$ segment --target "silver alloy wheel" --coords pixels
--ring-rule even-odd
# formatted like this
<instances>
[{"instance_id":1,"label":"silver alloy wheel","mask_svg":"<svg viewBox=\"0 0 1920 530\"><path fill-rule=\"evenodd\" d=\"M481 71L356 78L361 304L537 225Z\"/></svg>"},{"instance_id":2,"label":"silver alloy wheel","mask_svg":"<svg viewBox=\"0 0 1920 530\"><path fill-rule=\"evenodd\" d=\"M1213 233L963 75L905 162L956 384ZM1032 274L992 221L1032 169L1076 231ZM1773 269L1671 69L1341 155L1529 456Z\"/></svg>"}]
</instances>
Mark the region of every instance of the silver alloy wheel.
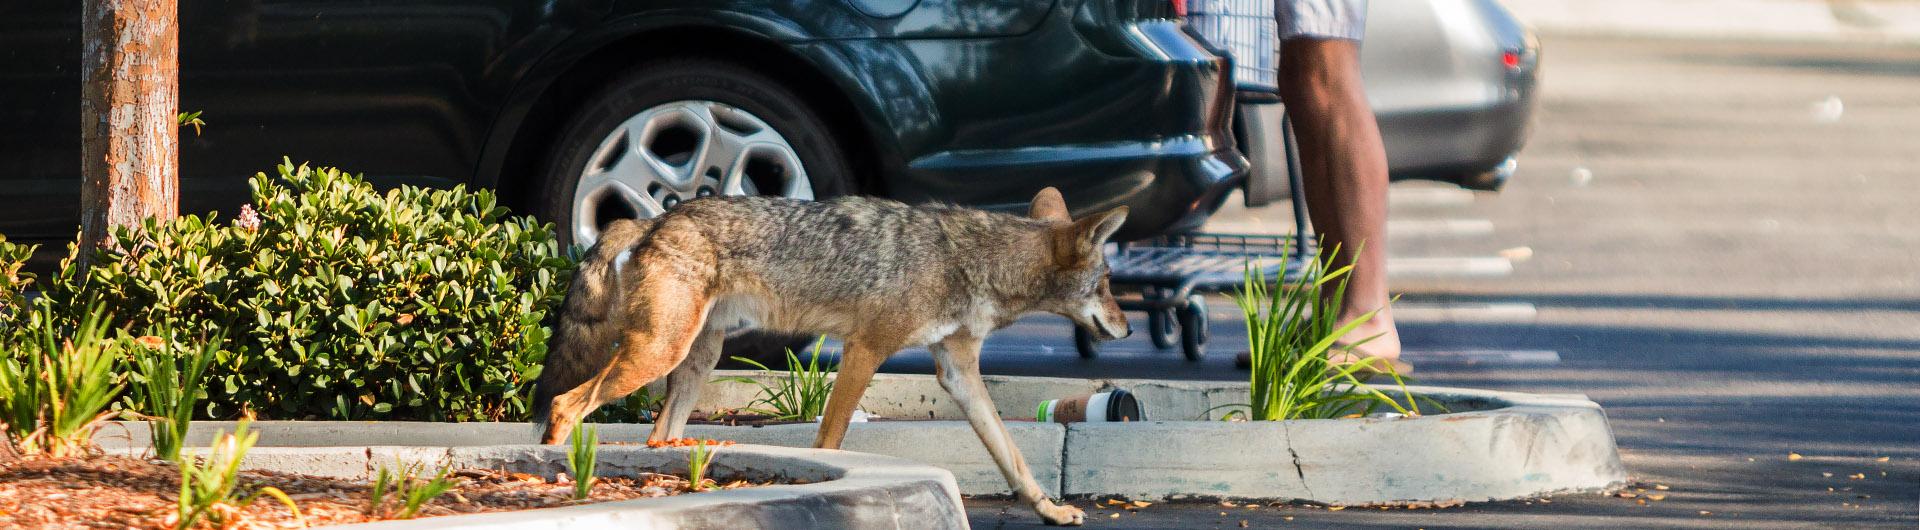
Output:
<instances>
[{"instance_id":1,"label":"silver alloy wheel","mask_svg":"<svg viewBox=\"0 0 1920 530\"><path fill-rule=\"evenodd\" d=\"M573 201L573 232L575 244L590 246L598 237L601 225L619 218L652 218L685 200L712 195L773 195L806 200L814 200L814 190L798 155L789 142L763 120L742 109L714 101L684 100L653 106L625 120L597 145L578 179Z\"/></svg>"}]
</instances>

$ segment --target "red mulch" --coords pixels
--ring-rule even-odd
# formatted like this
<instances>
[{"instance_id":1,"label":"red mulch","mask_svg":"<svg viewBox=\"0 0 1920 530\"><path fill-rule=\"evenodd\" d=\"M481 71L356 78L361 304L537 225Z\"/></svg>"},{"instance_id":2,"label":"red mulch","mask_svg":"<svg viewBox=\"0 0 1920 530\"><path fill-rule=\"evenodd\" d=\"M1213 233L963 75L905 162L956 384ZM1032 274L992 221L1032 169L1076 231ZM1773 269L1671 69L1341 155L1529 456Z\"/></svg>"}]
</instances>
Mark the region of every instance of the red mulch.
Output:
<instances>
[{"instance_id":1,"label":"red mulch","mask_svg":"<svg viewBox=\"0 0 1920 530\"><path fill-rule=\"evenodd\" d=\"M135 529L169 528L179 489L179 469L170 463L119 457L97 456L65 459L26 459L0 463L0 528L90 529L94 528ZM547 481L533 475L485 470L461 470L453 473L459 484L419 511L418 518L495 511L508 511L681 494L687 490L685 478L648 474L638 478L601 478L586 501L572 501L570 481ZM299 507L309 527L383 520L368 513L370 487L367 483L285 473L242 471L244 490L270 485L287 493ZM239 507L228 528L297 528L302 525L283 504L264 494L249 506ZM756 485L737 481L719 486L728 489ZM398 510L398 502L389 500L385 514Z\"/></svg>"}]
</instances>

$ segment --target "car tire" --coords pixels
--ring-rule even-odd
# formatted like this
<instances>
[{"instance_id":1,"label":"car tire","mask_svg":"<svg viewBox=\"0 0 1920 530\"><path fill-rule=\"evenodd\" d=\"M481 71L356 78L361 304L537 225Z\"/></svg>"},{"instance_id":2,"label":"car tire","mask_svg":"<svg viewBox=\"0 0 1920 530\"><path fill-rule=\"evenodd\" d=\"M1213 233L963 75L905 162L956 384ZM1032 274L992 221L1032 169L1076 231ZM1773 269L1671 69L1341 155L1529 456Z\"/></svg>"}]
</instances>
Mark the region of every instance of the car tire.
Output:
<instances>
[{"instance_id":1,"label":"car tire","mask_svg":"<svg viewBox=\"0 0 1920 530\"><path fill-rule=\"evenodd\" d=\"M824 199L856 192L850 161L831 129L806 100L776 80L737 64L707 59L672 59L643 65L609 83L574 111L550 151L535 208L540 218L556 223L563 247L586 241L608 222L619 217L651 217L682 201L713 194L763 194L805 199ZM728 337L722 358L728 363L736 356L754 359L775 367L783 366L786 349L803 350L812 340L811 336L755 331ZM583 182L597 187L583 192Z\"/></svg>"}]
</instances>

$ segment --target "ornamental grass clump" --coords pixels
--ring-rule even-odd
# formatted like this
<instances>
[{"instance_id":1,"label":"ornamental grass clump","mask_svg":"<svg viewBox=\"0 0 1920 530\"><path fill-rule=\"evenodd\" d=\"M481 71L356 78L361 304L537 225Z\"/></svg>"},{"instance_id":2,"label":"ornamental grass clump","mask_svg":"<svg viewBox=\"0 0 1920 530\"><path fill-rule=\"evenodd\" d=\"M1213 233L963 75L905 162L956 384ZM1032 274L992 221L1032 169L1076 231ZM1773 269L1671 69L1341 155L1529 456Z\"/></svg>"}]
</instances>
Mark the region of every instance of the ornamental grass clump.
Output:
<instances>
[{"instance_id":1,"label":"ornamental grass clump","mask_svg":"<svg viewBox=\"0 0 1920 530\"><path fill-rule=\"evenodd\" d=\"M120 342L107 337L107 321L97 308L87 311L75 328L62 328L43 311L28 318L30 329L15 332L0 354L0 422L4 422L6 440L21 454L59 458L84 454L92 445L92 436L97 426L117 414L105 409L124 387L118 380L123 355Z\"/></svg>"},{"instance_id":2,"label":"ornamental grass clump","mask_svg":"<svg viewBox=\"0 0 1920 530\"><path fill-rule=\"evenodd\" d=\"M361 177L340 170L285 163L273 175L257 174L249 181L253 197L230 224L195 215L113 229L111 243L91 253L93 266L82 269L71 255L60 272L44 280L43 299L59 320L78 321L81 308L99 305L114 315L113 328L203 330L227 339L206 370L207 398L200 417L231 417L246 409L279 419L478 421L522 419L528 408L525 392L539 372L549 331L541 323L560 304L572 266L559 247L552 226L524 216L510 216L491 191L403 186L382 191Z\"/></svg>"},{"instance_id":3,"label":"ornamental grass clump","mask_svg":"<svg viewBox=\"0 0 1920 530\"><path fill-rule=\"evenodd\" d=\"M174 342L171 331L137 338L129 348L135 379L132 389L134 401L141 412L134 415L148 422L155 457L178 463L182 443L189 429L194 410L205 394L205 375L207 367L219 352L220 339L207 340L199 347L185 347Z\"/></svg>"},{"instance_id":4,"label":"ornamental grass clump","mask_svg":"<svg viewBox=\"0 0 1920 530\"><path fill-rule=\"evenodd\" d=\"M1353 266L1333 266L1338 246L1317 259L1309 260L1307 270L1296 280L1271 287L1261 268L1249 265L1240 292L1234 297L1246 320L1251 356L1250 403L1244 406L1246 418L1257 421L1304 419L1325 419L1370 414L1384 407L1405 415L1419 415L1419 407L1403 381L1386 360L1356 355L1351 363L1336 363L1333 358L1374 338L1342 342L1352 331L1375 317L1377 309L1345 323L1340 322L1341 304ZM1405 404L1363 382L1360 375L1371 371L1388 373L1406 398Z\"/></svg>"},{"instance_id":5,"label":"ornamental grass clump","mask_svg":"<svg viewBox=\"0 0 1920 530\"><path fill-rule=\"evenodd\" d=\"M787 368L783 377L771 383L743 377L729 377L720 380L754 384L760 388L760 392L744 411L768 415L782 421L809 421L822 415L834 384L833 374L837 371L838 363L823 365L819 359L824 340L823 336L813 344L808 361L803 365L792 349L786 350ZM735 360L753 365L766 373L773 373L774 370L754 360L735 356Z\"/></svg>"}]
</instances>

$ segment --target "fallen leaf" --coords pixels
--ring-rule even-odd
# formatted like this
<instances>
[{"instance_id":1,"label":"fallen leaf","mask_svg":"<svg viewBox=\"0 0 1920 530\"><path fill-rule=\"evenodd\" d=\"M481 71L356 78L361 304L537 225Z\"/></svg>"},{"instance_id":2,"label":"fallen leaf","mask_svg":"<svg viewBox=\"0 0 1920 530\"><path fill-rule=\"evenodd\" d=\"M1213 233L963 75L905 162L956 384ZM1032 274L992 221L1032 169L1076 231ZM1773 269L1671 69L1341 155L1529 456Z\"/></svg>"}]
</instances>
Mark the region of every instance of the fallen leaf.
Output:
<instances>
[{"instance_id":1,"label":"fallen leaf","mask_svg":"<svg viewBox=\"0 0 1920 530\"><path fill-rule=\"evenodd\" d=\"M1866 478L1865 473L1856 473L1847 477L1855 480L1860 480Z\"/></svg>"},{"instance_id":2,"label":"fallen leaf","mask_svg":"<svg viewBox=\"0 0 1920 530\"><path fill-rule=\"evenodd\" d=\"M1659 494L1651 494L1647 496L1647 499L1654 501L1661 501L1665 499L1667 495Z\"/></svg>"},{"instance_id":3,"label":"fallen leaf","mask_svg":"<svg viewBox=\"0 0 1920 530\"><path fill-rule=\"evenodd\" d=\"M1698 513L1703 516L1708 516L1712 515L1712 512L1704 510L1702 510Z\"/></svg>"},{"instance_id":4,"label":"fallen leaf","mask_svg":"<svg viewBox=\"0 0 1920 530\"><path fill-rule=\"evenodd\" d=\"M1218 504L1223 507L1229 508L1233 508L1238 507L1238 504L1234 503L1230 501L1220 501Z\"/></svg>"},{"instance_id":5,"label":"fallen leaf","mask_svg":"<svg viewBox=\"0 0 1920 530\"><path fill-rule=\"evenodd\" d=\"M1624 498L1633 498L1637 496L1637 494L1630 492L1623 491L1616 494L1617 497Z\"/></svg>"},{"instance_id":6,"label":"fallen leaf","mask_svg":"<svg viewBox=\"0 0 1920 530\"><path fill-rule=\"evenodd\" d=\"M1669 486L1661 484L1662 485L1655 485L1655 489L1658 490L1665 491L1670 489Z\"/></svg>"},{"instance_id":7,"label":"fallen leaf","mask_svg":"<svg viewBox=\"0 0 1920 530\"><path fill-rule=\"evenodd\" d=\"M1884 456L1876 459L1877 462L1888 462L1890 461L1890 457Z\"/></svg>"},{"instance_id":8,"label":"fallen leaf","mask_svg":"<svg viewBox=\"0 0 1920 530\"><path fill-rule=\"evenodd\" d=\"M1327 511L1338 511L1343 510L1347 507L1343 506L1331 506L1327 507Z\"/></svg>"},{"instance_id":9,"label":"fallen leaf","mask_svg":"<svg viewBox=\"0 0 1920 530\"><path fill-rule=\"evenodd\" d=\"M1127 502L1116 499L1108 499L1104 502L1110 506L1127 504Z\"/></svg>"},{"instance_id":10,"label":"fallen leaf","mask_svg":"<svg viewBox=\"0 0 1920 530\"><path fill-rule=\"evenodd\" d=\"M1154 503L1151 502L1143 501L1134 501L1130 503L1132 507L1138 508L1142 508L1150 506Z\"/></svg>"},{"instance_id":11,"label":"fallen leaf","mask_svg":"<svg viewBox=\"0 0 1920 530\"><path fill-rule=\"evenodd\" d=\"M1119 513L1115 512L1110 515L1110 518L1112 518L1116 519L1120 517Z\"/></svg>"},{"instance_id":12,"label":"fallen leaf","mask_svg":"<svg viewBox=\"0 0 1920 530\"><path fill-rule=\"evenodd\" d=\"M1820 474L1824 477L1831 477L1834 475L1830 472L1823 472Z\"/></svg>"},{"instance_id":13,"label":"fallen leaf","mask_svg":"<svg viewBox=\"0 0 1920 530\"><path fill-rule=\"evenodd\" d=\"M1243 528L1247 528L1249 527L1249 523L1245 520L1241 520L1239 523L1239 527Z\"/></svg>"},{"instance_id":14,"label":"fallen leaf","mask_svg":"<svg viewBox=\"0 0 1920 530\"><path fill-rule=\"evenodd\" d=\"M1799 461L1805 457L1795 452L1790 452L1788 456L1788 461Z\"/></svg>"}]
</instances>

